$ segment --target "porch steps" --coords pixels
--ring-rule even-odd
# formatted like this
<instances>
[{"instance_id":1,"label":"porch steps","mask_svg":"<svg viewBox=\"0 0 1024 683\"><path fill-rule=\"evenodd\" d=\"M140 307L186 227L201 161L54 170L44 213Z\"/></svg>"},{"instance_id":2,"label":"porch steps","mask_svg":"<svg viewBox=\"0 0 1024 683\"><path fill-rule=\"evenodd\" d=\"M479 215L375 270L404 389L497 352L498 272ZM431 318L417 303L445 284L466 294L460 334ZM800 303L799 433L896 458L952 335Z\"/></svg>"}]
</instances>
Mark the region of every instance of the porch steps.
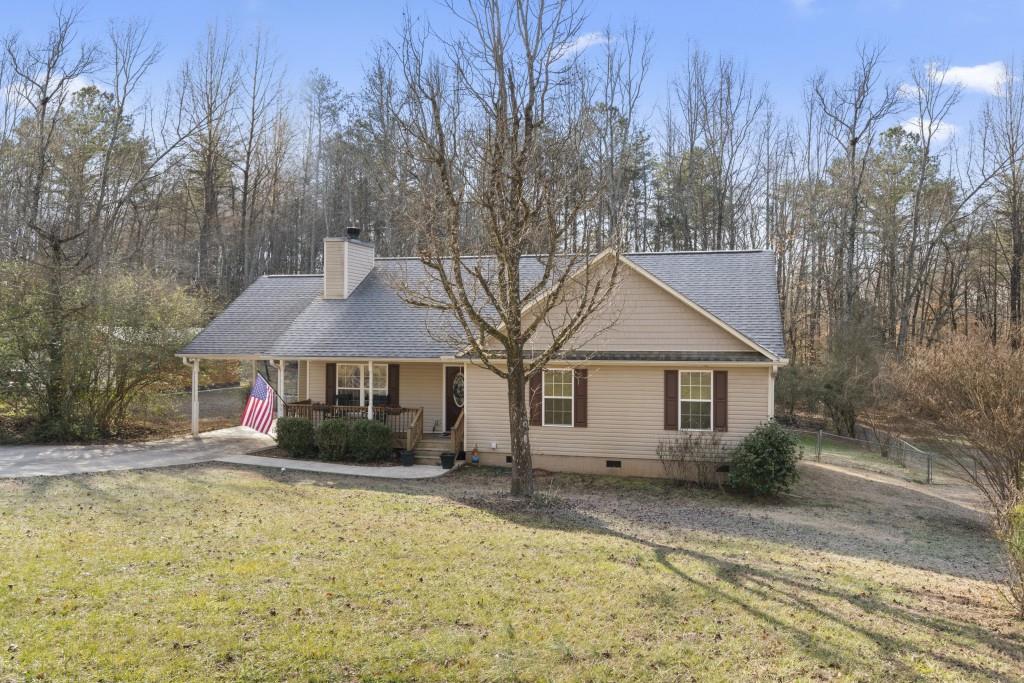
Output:
<instances>
[{"instance_id":1,"label":"porch steps","mask_svg":"<svg viewBox=\"0 0 1024 683\"><path fill-rule=\"evenodd\" d=\"M451 451L451 438L449 434L431 433L424 433L422 438L417 444L415 448L416 458L416 463L421 464L440 465L440 454Z\"/></svg>"}]
</instances>

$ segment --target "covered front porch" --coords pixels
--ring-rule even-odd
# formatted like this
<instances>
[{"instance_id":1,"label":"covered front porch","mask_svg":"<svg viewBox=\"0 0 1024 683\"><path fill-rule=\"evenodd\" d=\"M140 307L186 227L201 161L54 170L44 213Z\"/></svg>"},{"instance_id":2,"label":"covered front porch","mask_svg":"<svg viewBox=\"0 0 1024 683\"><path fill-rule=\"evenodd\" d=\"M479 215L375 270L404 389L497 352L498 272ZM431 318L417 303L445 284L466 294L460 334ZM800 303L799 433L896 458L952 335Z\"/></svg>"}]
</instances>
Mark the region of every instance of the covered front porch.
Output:
<instances>
[{"instance_id":1,"label":"covered front porch","mask_svg":"<svg viewBox=\"0 0 1024 683\"><path fill-rule=\"evenodd\" d=\"M465 373L463 364L432 359L333 359L307 358L289 359L249 358L244 360L249 365L250 382L254 381L257 374L262 374L277 393L277 416L304 419L317 426L327 419L371 419L388 425L392 432L394 447L432 456L447 451L458 453L465 451L464 434ZM201 358L186 358L193 368L193 432L198 434L198 369Z\"/></svg>"}]
</instances>

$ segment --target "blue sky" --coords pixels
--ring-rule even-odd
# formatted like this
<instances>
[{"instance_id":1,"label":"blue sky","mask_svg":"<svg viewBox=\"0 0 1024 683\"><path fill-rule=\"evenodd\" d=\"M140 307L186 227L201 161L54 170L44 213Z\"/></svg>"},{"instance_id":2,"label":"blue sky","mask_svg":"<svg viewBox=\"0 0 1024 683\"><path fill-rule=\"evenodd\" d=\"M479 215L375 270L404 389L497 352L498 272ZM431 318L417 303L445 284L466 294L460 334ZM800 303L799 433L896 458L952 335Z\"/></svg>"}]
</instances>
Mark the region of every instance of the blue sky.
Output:
<instances>
[{"instance_id":1,"label":"blue sky","mask_svg":"<svg viewBox=\"0 0 1024 683\"><path fill-rule=\"evenodd\" d=\"M653 32L653 66L646 88L645 108L652 113L664 102L667 81L679 70L691 41L714 53L726 53L745 63L757 80L767 82L780 111L788 116L799 112L801 91L809 76L820 68L840 78L853 66L857 41L886 45L886 68L893 80L900 81L910 59L943 59L953 66L967 68L1013 58L1024 45L1024 0L833 0L689 1L653 0L594 0L587 4L589 17L585 31L597 31L635 19ZM337 79L345 89L356 89L374 43L392 36L407 6L414 15L425 15L441 29L449 21L442 6L435 1L391 0L318 0L174 0L150 3L137 0L90 0L84 5L82 35L101 35L108 17L137 17L150 20L152 36L164 45L164 56L150 81L159 89L200 39L208 22L230 24L241 36L261 26L269 31L287 67L289 82L296 86L310 70L317 67ZM0 31L18 30L28 37L42 36L53 14L49 3L2 0L5 7L0 16ZM968 125L984 96L986 71L975 69L954 72L971 85L953 120L960 127Z\"/></svg>"}]
</instances>

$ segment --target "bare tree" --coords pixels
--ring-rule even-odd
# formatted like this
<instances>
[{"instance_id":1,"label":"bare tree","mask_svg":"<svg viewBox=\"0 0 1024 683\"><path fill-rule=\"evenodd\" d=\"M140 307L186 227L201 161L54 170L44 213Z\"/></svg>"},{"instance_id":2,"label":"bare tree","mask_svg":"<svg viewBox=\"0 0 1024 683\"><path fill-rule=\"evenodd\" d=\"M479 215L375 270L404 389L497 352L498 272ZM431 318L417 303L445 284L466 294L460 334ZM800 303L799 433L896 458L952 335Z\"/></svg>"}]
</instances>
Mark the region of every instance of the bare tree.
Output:
<instances>
[{"instance_id":1,"label":"bare tree","mask_svg":"<svg viewBox=\"0 0 1024 683\"><path fill-rule=\"evenodd\" d=\"M271 53L266 34L258 33L244 54L240 90L243 101L239 108L238 135L240 149L233 160L240 177L239 240L238 249L236 286L239 290L255 279L254 226L266 202L265 187L273 171L273 155L268 153L276 113L274 108L279 105L283 87L276 57Z\"/></svg>"},{"instance_id":2,"label":"bare tree","mask_svg":"<svg viewBox=\"0 0 1024 683\"><path fill-rule=\"evenodd\" d=\"M881 84L879 73L883 49L861 47L859 51L859 62L849 82L841 84L827 84L824 74L817 75L812 81L811 87L816 105L827 125L826 129L843 153L842 173L846 184L845 201L842 207L840 234L837 241L836 255L839 279L837 312L840 322L848 322L853 318L858 286L858 243L862 233L863 191L870 151L881 124L892 114L898 111L900 105L899 88L890 84Z\"/></svg>"},{"instance_id":3,"label":"bare tree","mask_svg":"<svg viewBox=\"0 0 1024 683\"><path fill-rule=\"evenodd\" d=\"M5 42L5 50L14 77L13 92L25 105L31 117L28 136L28 185L21 200L20 215L27 229L27 237L32 245L28 252L36 264L45 270L48 285L43 310L47 323L47 338L43 346L47 358L44 383L46 388L45 421L60 426L69 408L65 368L68 317L70 312L64 298L68 278L76 275L77 256L73 247L87 232L80 224L66 220L61 203L47 200L55 172L54 159L60 128L66 114L65 105L77 80L93 72L101 59L100 47L91 43L77 43L75 32L79 12L58 10L54 26L42 44L28 46L12 35Z\"/></svg>"},{"instance_id":4,"label":"bare tree","mask_svg":"<svg viewBox=\"0 0 1024 683\"><path fill-rule=\"evenodd\" d=\"M1016 347L1021 346L1022 301L1021 297L1022 269L1024 262L1024 74L1019 66L1011 65L1006 70L995 98L986 105L983 115L988 138L986 144L991 166L997 169L994 179L998 214L1005 220L1010 240L1008 263L1009 326L1011 343Z\"/></svg>"},{"instance_id":5,"label":"bare tree","mask_svg":"<svg viewBox=\"0 0 1024 683\"><path fill-rule=\"evenodd\" d=\"M1011 574L1010 589L1020 612L1024 617L1024 547L1011 545L1024 530L1020 528L1020 507L1024 501L1024 353L1002 340L994 346L986 339L977 335L966 339L948 339L930 348L917 348L902 365L891 368L889 378L907 415L919 421L929 432L942 438L945 451L968 480L985 496L991 506L996 534L1007 545Z\"/></svg>"},{"instance_id":6,"label":"bare tree","mask_svg":"<svg viewBox=\"0 0 1024 683\"><path fill-rule=\"evenodd\" d=\"M583 152L591 143L593 115L596 106L594 78L604 78L588 72L579 40L582 15L575 1L486 0L448 8L464 25L464 33L452 38L417 32L411 21L405 24L401 42L381 54L387 71L397 72L393 114L408 142L407 155L415 161L416 184L408 191L407 220L417 227L418 252L428 283L406 282L401 291L407 302L439 312L450 321L451 339L466 349L473 361L506 381L513 466L512 494L530 497L534 490L527 404L527 383L564 350L574 347L586 325L609 300L618 280L620 234L606 234L585 216L598 208L600 193L597 171L588 166ZM428 40L437 40L444 58L431 57ZM593 264L600 244L606 246L606 257ZM494 255L486 258L472 256L480 249ZM559 254L566 243L574 248Z\"/></svg>"},{"instance_id":7,"label":"bare tree","mask_svg":"<svg viewBox=\"0 0 1024 683\"><path fill-rule=\"evenodd\" d=\"M239 72L232 46L233 39L229 31L221 31L217 26L209 26L205 40L198 47L193 55L183 66L179 77L178 92L183 129L192 132L189 141L192 174L199 179L202 206L198 208L199 222L195 278L200 287L209 288L214 286L216 277L212 247L213 241L222 247L220 205L220 196L226 175L230 169L231 123L240 84Z\"/></svg>"}]
</instances>

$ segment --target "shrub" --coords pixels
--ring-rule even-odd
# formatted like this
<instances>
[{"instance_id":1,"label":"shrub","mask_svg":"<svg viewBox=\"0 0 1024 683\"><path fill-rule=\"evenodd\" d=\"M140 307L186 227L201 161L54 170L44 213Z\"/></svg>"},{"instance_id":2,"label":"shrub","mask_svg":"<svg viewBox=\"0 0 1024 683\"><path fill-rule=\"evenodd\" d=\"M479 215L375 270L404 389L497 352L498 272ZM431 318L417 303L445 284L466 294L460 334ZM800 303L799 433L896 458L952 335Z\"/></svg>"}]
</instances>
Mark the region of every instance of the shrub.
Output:
<instances>
[{"instance_id":1,"label":"shrub","mask_svg":"<svg viewBox=\"0 0 1024 683\"><path fill-rule=\"evenodd\" d=\"M673 479L676 483L693 482L703 485L712 484L714 469L728 460L726 452L722 445L719 434L687 433L670 439L665 439L659 442L656 452L669 478Z\"/></svg>"},{"instance_id":2,"label":"shrub","mask_svg":"<svg viewBox=\"0 0 1024 683\"><path fill-rule=\"evenodd\" d=\"M1006 530L1003 536L1009 558L1010 576L1009 582L1011 594L1017 604L1021 616L1024 616L1024 503L1020 503L1013 508L1007 516Z\"/></svg>"},{"instance_id":3,"label":"shrub","mask_svg":"<svg viewBox=\"0 0 1024 683\"><path fill-rule=\"evenodd\" d=\"M798 478L796 463L800 456L796 439L773 420L758 427L748 435L743 440L734 451L731 459L728 482L731 487L751 494L773 496L789 490Z\"/></svg>"},{"instance_id":4,"label":"shrub","mask_svg":"<svg viewBox=\"0 0 1024 683\"><path fill-rule=\"evenodd\" d=\"M390 457L393 451L391 429L385 424L380 422L367 420L361 420L352 422L347 452L350 458L358 462L376 462L384 460Z\"/></svg>"},{"instance_id":5,"label":"shrub","mask_svg":"<svg viewBox=\"0 0 1024 683\"><path fill-rule=\"evenodd\" d=\"M315 454L317 449L316 442L316 433L314 427L309 421L298 418L283 417L278 419L276 429L278 446L294 457L306 457Z\"/></svg>"},{"instance_id":6,"label":"shrub","mask_svg":"<svg viewBox=\"0 0 1024 683\"><path fill-rule=\"evenodd\" d=\"M330 461L337 461L344 460L348 452L348 446L352 429L351 424L347 420L338 418L324 420L316 430L315 442L322 459Z\"/></svg>"}]
</instances>

